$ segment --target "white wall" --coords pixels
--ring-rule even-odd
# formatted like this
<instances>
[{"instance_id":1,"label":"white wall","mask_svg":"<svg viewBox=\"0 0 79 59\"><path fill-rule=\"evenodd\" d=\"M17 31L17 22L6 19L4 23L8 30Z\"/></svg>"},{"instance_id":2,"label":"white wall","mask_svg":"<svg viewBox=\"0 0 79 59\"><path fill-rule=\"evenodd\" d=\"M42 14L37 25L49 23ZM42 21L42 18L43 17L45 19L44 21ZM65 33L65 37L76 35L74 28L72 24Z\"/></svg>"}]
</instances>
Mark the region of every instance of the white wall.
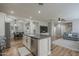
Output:
<instances>
[{"instance_id":1,"label":"white wall","mask_svg":"<svg viewBox=\"0 0 79 59\"><path fill-rule=\"evenodd\" d=\"M5 14L4 14L0 12L0 36L4 36L5 34L5 20L4 22L5 18Z\"/></svg>"},{"instance_id":2,"label":"white wall","mask_svg":"<svg viewBox=\"0 0 79 59\"><path fill-rule=\"evenodd\" d=\"M40 21L39 20L39 25L42 26L48 26L48 22Z\"/></svg>"},{"instance_id":3,"label":"white wall","mask_svg":"<svg viewBox=\"0 0 79 59\"><path fill-rule=\"evenodd\" d=\"M52 28L51 33L52 31L52 36L58 36L56 35L61 36L62 36L65 31L65 25L63 23L59 24L58 23L57 21L52 21Z\"/></svg>"},{"instance_id":4,"label":"white wall","mask_svg":"<svg viewBox=\"0 0 79 59\"><path fill-rule=\"evenodd\" d=\"M72 21L72 32L74 32L79 33L79 20L76 20Z\"/></svg>"},{"instance_id":5,"label":"white wall","mask_svg":"<svg viewBox=\"0 0 79 59\"><path fill-rule=\"evenodd\" d=\"M51 23L52 23L51 26L51 33L52 31L51 36L57 35L56 34L56 28L55 23L57 22L52 20Z\"/></svg>"},{"instance_id":6,"label":"white wall","mask_svg":"<svg viewBox=\"0 0 79 59\"><path fill-rule=\"evenodd\" d=\"M23 28L24 24L23 22L17 22L18 30L17 32L24 32L24 26Z\"/></svg>"},{"instance_id":7,"label":"white wall","mask_svg":"<svg viewBox=\"0 0 79 59\"><path fill-rule=\"evenodd\" d=\"M46 21L37 20L33 20L31 21L38 22L40 24L38 25L44 26L48 26L48 22Z\"/></svg>"}]
</instances>

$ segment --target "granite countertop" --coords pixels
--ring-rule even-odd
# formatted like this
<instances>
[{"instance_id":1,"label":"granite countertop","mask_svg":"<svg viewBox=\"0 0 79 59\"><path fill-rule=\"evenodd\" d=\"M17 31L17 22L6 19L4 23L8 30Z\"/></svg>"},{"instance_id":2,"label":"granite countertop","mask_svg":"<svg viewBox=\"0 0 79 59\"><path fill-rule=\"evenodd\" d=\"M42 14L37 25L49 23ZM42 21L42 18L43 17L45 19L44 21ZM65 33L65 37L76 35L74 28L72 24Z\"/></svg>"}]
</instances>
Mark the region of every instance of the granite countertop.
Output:
<instances>
[{"instance_id":1,"label":"granite countertop","mask_svg":"<svg viewBox=\"0 0 79 59\"><path fill-rule=\"evenodd\" d=\"M24 36L28 36L32 38L39 39L43 39L51 36L47 35L26 35Z\"/></svg>"}]
</instances>

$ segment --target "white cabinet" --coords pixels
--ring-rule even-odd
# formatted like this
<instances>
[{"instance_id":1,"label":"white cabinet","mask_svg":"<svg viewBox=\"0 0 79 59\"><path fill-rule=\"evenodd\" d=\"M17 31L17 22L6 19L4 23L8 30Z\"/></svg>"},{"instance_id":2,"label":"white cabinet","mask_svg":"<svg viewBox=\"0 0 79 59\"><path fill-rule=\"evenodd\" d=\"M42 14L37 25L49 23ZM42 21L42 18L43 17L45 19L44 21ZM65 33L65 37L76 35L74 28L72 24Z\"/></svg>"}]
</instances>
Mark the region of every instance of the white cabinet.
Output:
<instances>
[{"instance_id":1,"label":"white cabinet","mask_svg":"<svg viewBox=\"0 0 79 59\"><path fill-rule=\"evenodd\" d=\"M25 35L30 34L30 21L27 21L24 26L24 34L27 34Z\"/></svg>"},{"instance_id":2,"label":"white cabinet","mask_svg":"<svg viewBox=\"0 0 79 59\"><path fill-rule=\"evenodd\" d=\"M31 38L27 36L24 36L23 39L23 45L29 49L31 49Z\"/></svg>"},{"instance_id":3,"label":"white cabinet","mask_svg":"<svg viewBox=\"0 0 79 59\"><path fill-rule=\"evenodd\" d=\"M32 35L36 35L40 34L40 29L39 22L35 21L32 20L30 24L31 28L31 30L30 30Z\"/></svg>"},{"instance_id":4,"label":"white cabinet","mask_svg":"<svg viewBox=\"0 0 79 59\"><path fill-rule=\"evenodd\" d=\"M48 38L40 39L38 42L38 56L46 56L50 54L51 50L51 38L50 37L46 37Z\"/></svg>"},{"instance_id":5,"label":"white cabinet","mask_svg":"<svg viewBox=\"0 0 79 59\"><path fill-rule=\"evenodd\" d=\"M24 31L25 34L35 35L40 34L40 29L39 22L32 20L28 20L30 21L27 20L26 24L25 22Z\"/></svg>"}]
</instances>

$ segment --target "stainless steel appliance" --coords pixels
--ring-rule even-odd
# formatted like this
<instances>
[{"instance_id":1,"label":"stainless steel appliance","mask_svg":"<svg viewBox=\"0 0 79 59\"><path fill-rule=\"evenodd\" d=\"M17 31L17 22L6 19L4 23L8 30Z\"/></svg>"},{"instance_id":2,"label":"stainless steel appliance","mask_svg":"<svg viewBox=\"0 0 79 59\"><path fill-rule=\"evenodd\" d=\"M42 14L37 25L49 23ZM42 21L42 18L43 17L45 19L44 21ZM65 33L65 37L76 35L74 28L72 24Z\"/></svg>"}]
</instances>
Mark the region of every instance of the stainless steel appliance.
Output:
<instances>
[{"instance_id":1,"label":"stainless steel appliance","mask_svg":"<svg viewBox=\"0 0 79 59\"><path fill-rule=\"evenodd\" d=\"M37 56L38 54L38 39L34 38L31 38L31 51L34 56Z\"/></svg>"}]
</instances>

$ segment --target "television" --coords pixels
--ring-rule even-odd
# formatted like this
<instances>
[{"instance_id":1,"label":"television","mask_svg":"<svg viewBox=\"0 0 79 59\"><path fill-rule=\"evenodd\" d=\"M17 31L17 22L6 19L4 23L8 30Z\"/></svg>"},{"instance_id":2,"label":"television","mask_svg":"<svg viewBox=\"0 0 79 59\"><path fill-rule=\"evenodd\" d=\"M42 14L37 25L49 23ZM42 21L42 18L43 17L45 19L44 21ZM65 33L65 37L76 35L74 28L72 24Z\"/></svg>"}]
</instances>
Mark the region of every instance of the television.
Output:
<instances>
[{"instance_id":1,"label":"television","mask_svg":"<svg viewBox=\"0 0 79 59\"><path fill-rule=\"evenodd\" d=\"M40 26L40 33L47 33L48 31L48 27L46 26Z\"/></svg>"}]
</instances>

